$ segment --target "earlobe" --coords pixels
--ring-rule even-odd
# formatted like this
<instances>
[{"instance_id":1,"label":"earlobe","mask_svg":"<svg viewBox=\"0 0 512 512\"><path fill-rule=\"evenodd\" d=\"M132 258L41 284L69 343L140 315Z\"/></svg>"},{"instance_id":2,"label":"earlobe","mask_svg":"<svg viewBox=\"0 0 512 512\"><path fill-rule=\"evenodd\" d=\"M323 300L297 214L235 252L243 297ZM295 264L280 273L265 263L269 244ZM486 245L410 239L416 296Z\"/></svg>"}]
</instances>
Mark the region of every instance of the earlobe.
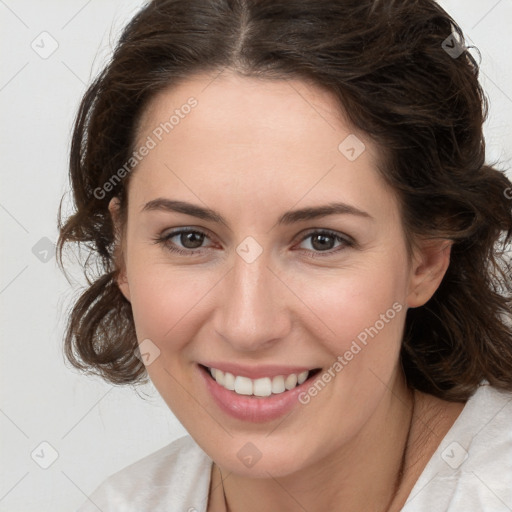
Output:
<instances>
[{"instance_id":1,"label":"earlobe","mask_svg":"<svg viewBox=\"0 0 512 512\"><path fill-rule=\"evenodd\" d=\"M451 248L453 243L452 241L443 239L424 241L417 250L413 260L413 264L411 270L409 293L407 300L408 307L413 308L424 305L434 295L447 271L450 261Z\"/></svg>"},{"instance_id":2,"label":"earlobe","mask_svg":"<svg viewBox=\"0 0 512 512\"><path fill-rule=\"evenodd\" d=\"M130 302L130 293L129 284L126 275L124 271L119 273L116 279L116 282L121 292L128 301Z\"/></svg>"},{"instance_id":3,"label":"earlobe","mask_svg":"<svg viewBox=\"0 0 512 512\"><path fill-rule=\"evenodd\" d=\"M119 211L120 203L118 197L114 197L110 200L108 208L111 216L114 229L115 237L114 260L116 266L119 270L115 279L116 283L124 297L130 302L130 293L126 270L123 246L121 232L122 234Z\"/></svg>"}]
</instances>

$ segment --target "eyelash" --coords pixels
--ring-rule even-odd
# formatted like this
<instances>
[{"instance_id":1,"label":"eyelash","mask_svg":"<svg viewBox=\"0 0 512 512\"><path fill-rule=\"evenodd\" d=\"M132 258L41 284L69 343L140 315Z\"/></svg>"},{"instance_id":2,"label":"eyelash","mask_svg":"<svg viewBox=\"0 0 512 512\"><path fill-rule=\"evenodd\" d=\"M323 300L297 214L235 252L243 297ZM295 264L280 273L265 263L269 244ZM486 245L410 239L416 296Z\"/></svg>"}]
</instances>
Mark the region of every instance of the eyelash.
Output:
<instances>
[{"instance_id":1,"label":"eyelash","mask_svg":"<svg viewBox=\"0 0 512 512\"><path fill-rule=\"evenodd\" d=\"M322 235L331 237L342 243L338 248L325 251L314 251L302 249L308 253L308 257L314 258L325 257L335 254L346 248L353 247L356 245L355 241L348 237L343 237L336 233L336 232L324 229L310 231L301 238L300 243L314 235ZM181 249L174 244L170 242L170 239L178 235L185 233L192 233L208 237L207 233L195 229L185 228L180 228L165 235L161 235L155 238L154 242L165 246L169 251L190 257L202 253L205 248L191 249Z\"/></svg>"}]
</instances>

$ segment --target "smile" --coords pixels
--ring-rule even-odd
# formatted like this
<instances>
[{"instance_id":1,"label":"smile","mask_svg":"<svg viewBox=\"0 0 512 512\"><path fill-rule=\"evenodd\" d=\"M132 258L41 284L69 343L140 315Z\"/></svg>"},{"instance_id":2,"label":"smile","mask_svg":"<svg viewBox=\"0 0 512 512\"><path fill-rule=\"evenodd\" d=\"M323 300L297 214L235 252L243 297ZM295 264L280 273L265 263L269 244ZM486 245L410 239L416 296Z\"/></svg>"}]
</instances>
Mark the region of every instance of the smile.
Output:
<instances>
[{"instance_id":1,"label":"smile","mask_svg":"<svg viewBox=\"0 0 512 512\"><path fill-rule=\"evenodd\" d=\"M228 390L233 391L240 395L266 397L272 394L280 394L288 390L291 390L306 381L310 373L309 369L298 374L294 373L287 375L280 375L273 377L266 377L255 379L251 379L247 377L234 375L215 368L208 368L211 375L219 385Z\"/></svg>"},{"instance_id":2,"label":"smile","mask_svg":"<svg viewBox=\"0 0 512 512\"><path fill-rule=\"evenodd\" d=\"M301 406L298 396L315 376L321 372L321 368L306 370L302 367L298 368L275 367L243 368L233 365L224 364L224 370L220 370L213 365L205 365L199 364L198 369L206 388L207 393L220 410L231 417L246 422L259 423L274 420L285 415L295 408ZM236 375L243 372L246 375Z\"/></svg>"}]
</instances>

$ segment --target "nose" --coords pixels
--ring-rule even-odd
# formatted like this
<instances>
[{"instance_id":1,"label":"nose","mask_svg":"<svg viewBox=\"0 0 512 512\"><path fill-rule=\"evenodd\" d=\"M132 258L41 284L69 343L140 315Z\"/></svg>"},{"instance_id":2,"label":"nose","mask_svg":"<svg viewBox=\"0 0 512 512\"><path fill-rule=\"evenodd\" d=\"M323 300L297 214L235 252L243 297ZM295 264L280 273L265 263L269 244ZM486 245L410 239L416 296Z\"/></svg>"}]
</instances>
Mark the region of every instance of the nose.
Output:
<instances>
[{"instance_id":1,"label":"nose","mask_svg":"<svg viewBox=\"0 0 512 512\"><path fill-rule=\"evenodd\" d=\"M289 333L291 326L291 321L286 302L286 287L276 275L276 271L269 268L268 260L263 254L253 262L248 263L236 254L234 265L222 281L218 297L218 306L215 312L214 326L218 335L235 350L246 352L264 351L286 337Z\"/></svg>"}]
</instances>

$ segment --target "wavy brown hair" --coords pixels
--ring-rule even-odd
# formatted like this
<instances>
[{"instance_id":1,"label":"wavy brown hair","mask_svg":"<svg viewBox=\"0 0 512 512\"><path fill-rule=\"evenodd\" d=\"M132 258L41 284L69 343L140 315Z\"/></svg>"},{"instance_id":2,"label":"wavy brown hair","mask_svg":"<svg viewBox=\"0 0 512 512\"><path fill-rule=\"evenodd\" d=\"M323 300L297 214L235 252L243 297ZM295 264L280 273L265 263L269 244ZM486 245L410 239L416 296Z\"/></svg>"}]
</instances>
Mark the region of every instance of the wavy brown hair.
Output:
<instances>
[{"instance_id":1,"label":"wavy brown hair","mask_svg":"<svg viewBox=\"0 0 512 512\"><path fill-rule=\"evenodd\" d=\"M487 101L478 81L479 67L465 45L462 30L441 7L432 0L152 0L127 24L108 65L89 87L80 104L73 131L69 168L75 209L64 222L59 208L58 257L63 269L63 247L70 242L87 247L89 257L83 264L89 284L71 308L65 339L65 355L73 366L117 384L136 383L148 380L145 368L137 356L137 344L131 307L118 288L114 230L108 206L111 197L119 197L124 220L130 172L106 193L103 187L131 158L142 112L156 94L200 72L218 73L227 68L242 75L272 80L299 78L331 91L354 126L366 133L381 151L380 171L399 196L405 234L410 248L418 238L439 238L453 240L450 265L436 293L424 306L408 310L401 354L401 361L409 386L447 400L466 401L484 379L497 388L512 390L512 334L510 321L512 289L509 260L505 258L512 234L512 185L503 172L486 163L482 126L487 114Z\"/></svg>"}]
</instances>

